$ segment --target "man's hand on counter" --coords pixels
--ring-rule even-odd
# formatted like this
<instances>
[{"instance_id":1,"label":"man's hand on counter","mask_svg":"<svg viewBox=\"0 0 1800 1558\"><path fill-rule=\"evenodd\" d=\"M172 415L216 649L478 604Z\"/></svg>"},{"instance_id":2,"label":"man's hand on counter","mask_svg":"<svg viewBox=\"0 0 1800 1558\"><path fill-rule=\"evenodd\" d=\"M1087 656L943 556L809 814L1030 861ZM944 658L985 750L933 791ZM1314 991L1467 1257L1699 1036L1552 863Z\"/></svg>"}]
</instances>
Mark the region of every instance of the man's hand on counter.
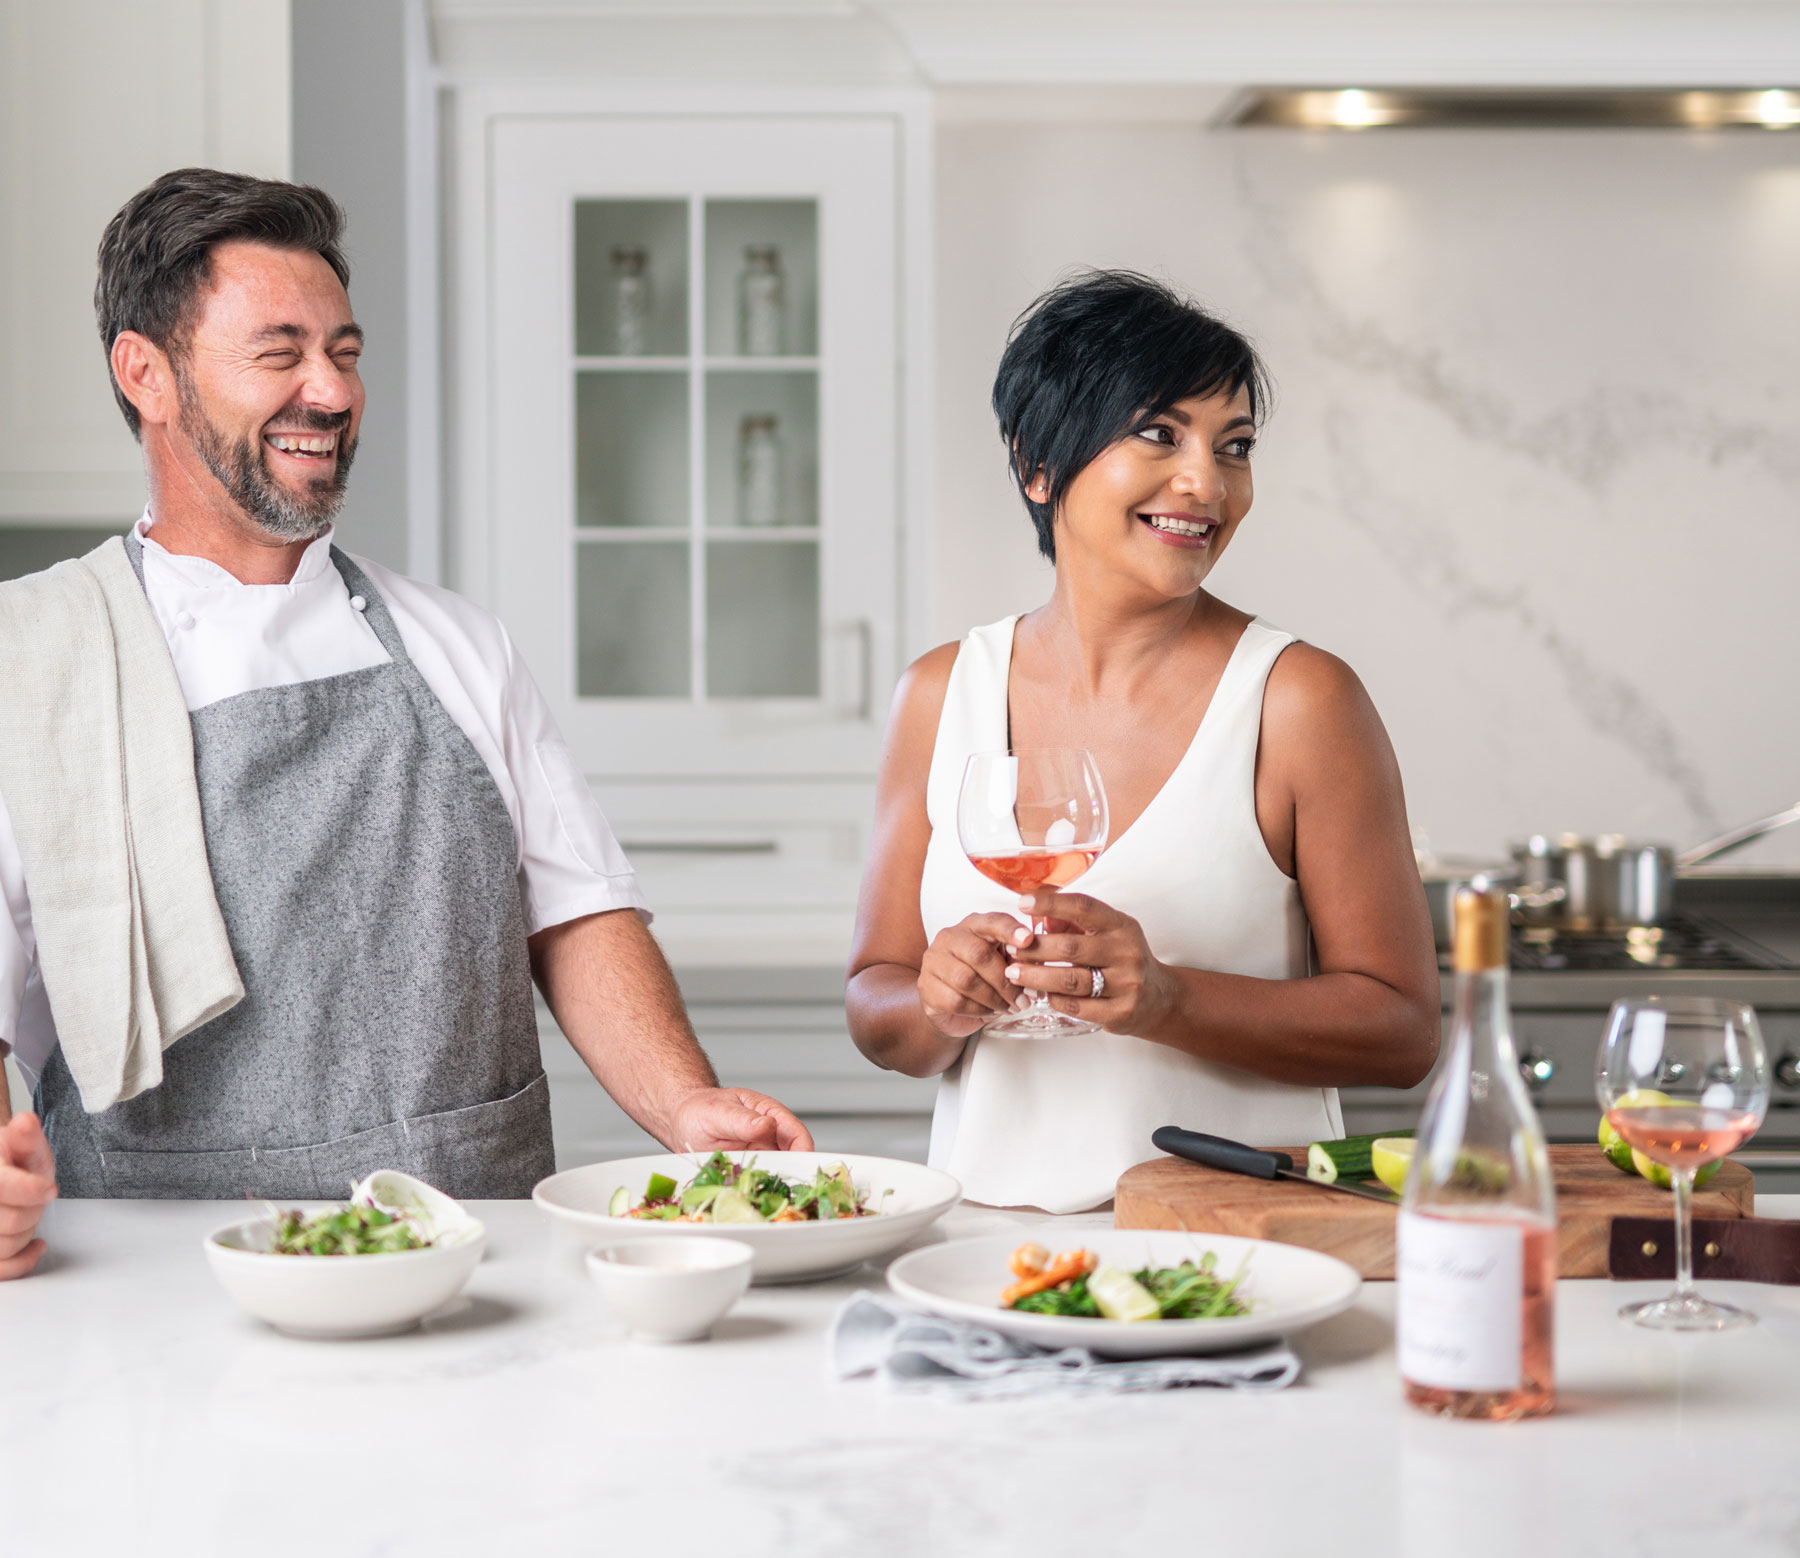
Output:
<instances>
[{"instance_id":1,"label":"man's hand on counter","mask_svg":"<svg viewBox=\"0 0 1800 1558\"><path fill-rule=\"evenodd\" d=\"M660 949L635 909L595 913L542 930L530 937L533 973L562 1031L598 1081L638 1124L671 1150L810 1150L814 1143L803 1124L784 1106L760 1092L721 1086L689 1023L677 983Z\"/></svg>"},{"instance_id":2,"label":"man's hand on counter","mask_svg":"<svg viewBox=\"0 0 1800 1558\"><path fill-rule=\"evenodd\" d=\"M36 1235L45 1207L57 1196L54 1158L38 1117L30 1112L18 1114L0 1128L0 1280L25 1276L34 1270L46 1246Z\"/></svg>"},{"instance_id":3,"label":"man's hand on counter","mask_svg":"<svg viewBox=\"0 0 1800 1558\"><path fill-rule=\"evenodd\" d=\"M795 1115L777 1101L753 1090L737 1088L709 1088L696 1091L679 1101L672 1112L670 1141L665 1144L678 1151L746 1150L811 1151L815 1145L809 1131Z\"/></svg>"}]
</instances>

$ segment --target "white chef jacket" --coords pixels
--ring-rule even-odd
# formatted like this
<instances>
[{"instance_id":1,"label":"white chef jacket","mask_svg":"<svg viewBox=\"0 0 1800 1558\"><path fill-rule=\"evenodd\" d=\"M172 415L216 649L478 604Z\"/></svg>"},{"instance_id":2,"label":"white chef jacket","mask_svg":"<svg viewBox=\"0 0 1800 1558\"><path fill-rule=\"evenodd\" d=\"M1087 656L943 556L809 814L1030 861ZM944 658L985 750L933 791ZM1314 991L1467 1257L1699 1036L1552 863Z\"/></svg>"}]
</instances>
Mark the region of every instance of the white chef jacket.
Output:
<instances>
[{"instance_id":1,"label":"white chef jacket","mask_svg":"<svg viewBox=\"0 0 1800 1558\"><path fill-rule=\"evenodd\" d=\"M492 615L449 591L405 578L365 558L354 557L384 600L410 656L428 685L483 759L509 809L517 844L517 868L527 934L592 913L632 908L650 918L636 878L529 672L519 659L503 626ZM169 553L148 536L148 511L134 526L143 543L144 588L170 652L189 712L243 692L319 679L387 663L389 658L329 556L330 532L308 545L289 584L246 585L207 559ZM4 798L0 795L0 895L8 912L0 917L0 1057L10 1048L33 1080L58 1041L39 972L27 881Z\"/></svg>"}]
</instances>

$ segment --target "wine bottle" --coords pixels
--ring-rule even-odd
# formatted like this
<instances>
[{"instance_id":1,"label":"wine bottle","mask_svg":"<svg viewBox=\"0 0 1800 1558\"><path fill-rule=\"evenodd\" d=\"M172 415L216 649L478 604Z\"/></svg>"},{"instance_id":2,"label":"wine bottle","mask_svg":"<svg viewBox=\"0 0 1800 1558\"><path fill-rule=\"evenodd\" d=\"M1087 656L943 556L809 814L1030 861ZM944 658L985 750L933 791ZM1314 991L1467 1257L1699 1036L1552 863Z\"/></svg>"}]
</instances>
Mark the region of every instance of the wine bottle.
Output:
<instances>
[{"instance_id":1,"label":"wine bottle","mask_svg":"<svg viewBox=\"0 0 1800 1558\"><path fill-rule=\"evenodd\" d=\"M1422 1113L1397 1223L1397 1352L1408 1403L1439 1416L1502 1420L1547 1414L1554 1406L1553 1342L1556 1239L1553 1180L1543 1133L1520 1073L1508 1008L1509 905L1504 893L1465 888L1455 897L1453 934L1454 1004L1446 1048Z\"/></svg>"}]
</instances>

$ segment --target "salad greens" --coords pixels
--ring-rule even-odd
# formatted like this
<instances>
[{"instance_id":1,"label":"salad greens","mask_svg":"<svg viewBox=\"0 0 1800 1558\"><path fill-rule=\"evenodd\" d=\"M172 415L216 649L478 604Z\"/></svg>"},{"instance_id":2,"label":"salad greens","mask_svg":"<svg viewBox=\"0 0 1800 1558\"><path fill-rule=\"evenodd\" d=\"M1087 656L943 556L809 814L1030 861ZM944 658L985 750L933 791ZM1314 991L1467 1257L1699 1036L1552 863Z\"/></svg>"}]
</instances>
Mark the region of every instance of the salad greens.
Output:
<instances>
[{"instance_id":1,"label":"salad greens","mask_svg":"<svg viewBox=\"0 0 1800 1558\"><path fill-rule=\"evenodd\" d=\"M789 1181L755 1166L754 1158L738 1163L716 1150L684 1188L660 1172L650 1176L643 1196L634 1202L626 1186L615 1191L608 1208L609 1215L664 1221L734 1223L819 1221L876 1215L866 1192L858 1191L845 1164L817 1170L811 1182Z\"/></svg>"},{"instance_id":2,"label":"salad greens","mask_svg":"<svg viewBox=\"0 0 1800 1558\"><path fill-rule=\"evenodd\" d=\"M1216 1255L1211 1251L1173 1267L1148 1267L1132 1272L1099 1265L1098 1257L1086 1249L1051 1257L1038 1246L1026 1245L1015 1251L1010 1265L1017 1280L1002 1293L1002 1307L1047 1315L1130 1320L1225 1318L1250 1314L1250 1304L1236 1293L1246 1274L1247 1260L1229 1279L1218 1276Z\"/></svg>"},{"instance_id":3,"label":"salad greens","mask_svg":"<svg viewBox=\"0 0 1800 1558\"><path fill-rule=\"evenodd\" d=\"M378 1206L353 1203L307 1215L294 1211L275 1211L275 1231L270 1244L270 1253L324 1256L394 1253L424 1248L431 1242L417 1231L408 1220Z\"/></svg>"}]
</instances>

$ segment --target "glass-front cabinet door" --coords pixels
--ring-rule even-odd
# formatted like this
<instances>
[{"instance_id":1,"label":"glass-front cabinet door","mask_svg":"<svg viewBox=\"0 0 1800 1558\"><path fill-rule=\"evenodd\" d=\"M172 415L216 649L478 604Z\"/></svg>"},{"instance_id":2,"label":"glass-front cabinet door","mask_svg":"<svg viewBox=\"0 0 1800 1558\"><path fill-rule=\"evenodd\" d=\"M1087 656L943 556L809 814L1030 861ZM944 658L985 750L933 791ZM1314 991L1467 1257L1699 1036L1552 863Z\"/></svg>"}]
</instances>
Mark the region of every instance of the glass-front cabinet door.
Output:
<instances>
[{"instance_id":1,"label":"glass-front cabinet door","mask_svg":"<svg viewBox=\"0 0 1800 1558\"><path fill-rule=\"evenodd\" d=\"M897 486L894 128L882 119L501 119L493 125L492 424L494 431L489 572L495 606L543 687L587 773L620 775L868 773L876 757L877 705L895 673Z\"/></svg>"}]
</instances>

